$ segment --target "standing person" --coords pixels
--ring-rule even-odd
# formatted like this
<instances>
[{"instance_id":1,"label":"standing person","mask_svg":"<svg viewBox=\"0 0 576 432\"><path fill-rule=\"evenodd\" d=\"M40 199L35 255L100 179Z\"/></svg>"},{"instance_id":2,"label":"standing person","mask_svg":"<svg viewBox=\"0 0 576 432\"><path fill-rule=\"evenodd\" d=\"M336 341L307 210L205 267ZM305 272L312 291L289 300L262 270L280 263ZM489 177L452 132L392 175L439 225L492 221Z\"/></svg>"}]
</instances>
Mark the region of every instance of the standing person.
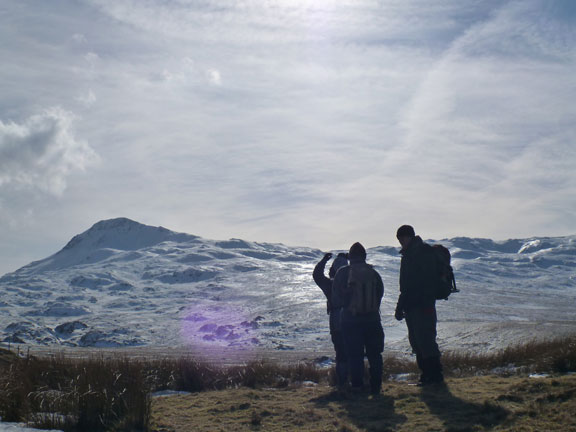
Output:
<instances>
[{"instance_id":1,"label":"standing person","mask_svg":"<svg viewBox=\"0 0 576 432\"><path fill-rule=\"evenodd\" d=\"M359 243L355 243L350 247L349 254L350 265L342 268L336 274L333 285L332 302L333 308L339 310L340 323L348 358L352 389L356 391L363 389L364 361L364 356L368 357L370 381L370 393L377 395L381 392L383 361L382 356L384 345L384 334L380 317L380 305L384 290L382 279L376 270L370 265L366 263L366 249Z\"/></svg>"},{"instance_id":2,"label":"standing person","mask_svg":"<svg viewBox=\"0 0 576 432\"><path fill-rule=\"evenodd\" d=\"M395 318L400 321L405 318L408 331L409 342L414 353L421 373L419 385L423 386L443 382L442 366L440 360L440 352L436 340L437 332L436 327L437 323L435 287L438 278L436 259L433 248L422 240L420 236L416 236L413 227L409 225L403 225L397 231L397 238L402 247L400 253L402 254L400 270L400 293L395 312Z\"/></svg>"},{"instance_id":3,"label":"standing person","mask_svg":"<svg viewBox=\"0 0 576 432\"><path fill-rule=\"evenodd\" d=\"M322 259L316 265L313 272L313 278L315 282L322 290L327 300L327 312L329 315L329 324L331 339L335 350L336 376L337 385L341 387L346 385L348 377L348 369L347 354L345 349L343 337L337 322L337 313L333 309L331 300L332 294L332 286L334 277L340 268L348 265L348 260L345 253L339 253L332 263L329 272L329 278L324 275L326 263L332 258L332 253L326 253Z\"/></svg>"}]
</instances>

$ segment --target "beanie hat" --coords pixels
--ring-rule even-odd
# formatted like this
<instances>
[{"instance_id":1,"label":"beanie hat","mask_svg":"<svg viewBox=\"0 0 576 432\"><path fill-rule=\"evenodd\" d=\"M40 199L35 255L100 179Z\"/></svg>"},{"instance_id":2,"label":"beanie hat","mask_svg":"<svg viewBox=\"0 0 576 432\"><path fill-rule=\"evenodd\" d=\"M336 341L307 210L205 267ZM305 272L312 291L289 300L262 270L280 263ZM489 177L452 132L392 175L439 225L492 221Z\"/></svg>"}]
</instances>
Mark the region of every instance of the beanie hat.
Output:
<instances>
[{"instance_id":1,"label":"beanie hat","mask_svg":"<svg viewBox=\"0 0 576 432\"><path fill-rule=\"evenodd\" d=\"M366 258L366 251L364 247L358 242L355 242L350 248L349 253L349 257L350 259L361 258Z\"/></svg>"},{"instance_id":2,"label":"beanie hat","mask_svg":"<svg viewBox=\"0 0 576 432\"><path fill-rule=\"evenodd\" d=\"M415 232L413 227L409 225L402 225L397 231L396 237L398 238L403 237L415 237Z\"/></svg>"},{"instance_id":3,"label":"beanie hat","mask_svg":"<svg viewBox=\"0 0 576 432\"><path fill-rule=\"evenodd\" d=\"M347 257L345 253L339 253L333 262L330 268L329 273L329 277L333 279L335 275L340 268L349 264L348 263Z\"/></svg>"}]
</instances>

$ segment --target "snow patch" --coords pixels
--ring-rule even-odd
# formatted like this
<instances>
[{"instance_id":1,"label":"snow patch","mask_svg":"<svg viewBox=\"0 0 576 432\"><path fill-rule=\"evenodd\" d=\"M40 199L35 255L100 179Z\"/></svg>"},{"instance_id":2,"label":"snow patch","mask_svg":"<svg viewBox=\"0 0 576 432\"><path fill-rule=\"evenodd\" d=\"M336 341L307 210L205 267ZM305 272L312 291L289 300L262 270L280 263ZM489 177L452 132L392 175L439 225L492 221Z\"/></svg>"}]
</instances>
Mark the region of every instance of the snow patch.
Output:
<instances>
[{"instance_id":1,"label":"snow patch","mask_svg":"<svg viewBox=\"0 0 576 432\"><path fill-rule=\"evenodd\" d=\"M167 390L163 390L161 391L155 392L151 394L151 397L156 398L162 397L166 397L179 396L193 394L190 392L183 391Z\"/></svg>"},{"instance_id":2,"label":"snow patch","mask_svg":"<svg viewBox=\"0 0 576 432\"><path fill-rule=\"evenodd\" d=\"M68 336L75 332L73 331L86 329L88 326L84 323L80 321L73 321L71 322L67 322L57 326L54 330L57 334L62 335Z\"/></svg>"},{"instance_id":3,"label":"snow patch","mask_svg":"<svg viewBox=\"0 0 576 432\"><path fill-rule=\"evenodd\" d=\"M236 239L215 241L173 232L160 227L149 227L124 219L101 222L71 241L65 250L1 278L0 337L17 343L96 346L165 345L252 351L256 346L268 349L331 350L325 297L312 280L312 270L323 254L318 249L251 242ZM576 236L567 237L498 241L462 237L440 241L452 251L457 283L461 292L438 304L440 343L449 348L496 349L536 331L553 335L576 328L573 307ZM382 313L388 348L407 352L405 325L394 320L392 314L398 295L399 248L384 246L368 249L368 260L381 273L386 287ZM479 330L493 324L499 324L498 331ZM104 255L109 258L95 262L88 262Z\"/></svg>"},{"instance_id":4,"label":"snow patch","mask_svg":"<svg viewBox=\"0 0 576 432\"><path fill-rule=\"evenodd\" d=\"M97 289L115 282L115 280L106 276L82 275L74 277L70 280L69 284L74 287L93 289Z\"/></svg>"},{"instance_id":5,"label":"snow patch","mask_svg":"<svg viewBox=\"0 0 576 432\"><path fill-rule=\"evenodd\" d=\"M45 429L39 429L26 427L25 423L2 422L0 417L0 432L64 432L60 430L50 429L51 430Z\"/></svg>"},{"instance_id":6,"label":"snow patch","mask_svg":"<svg viewBox=\"0 0 576 432\"><path fill-rule=\"evenodd\" d=\"M207 255L192 253L190 253L185 256L179 259L178 258L178 262L186 264L201 262L209 261L213 260L213 257Z\"/></svg>"},{"instance_id":7,"label":"snow patch","mask_svg":"<svg viewBox=\"0 0 576 432\"><path fill-rule=\"evenodd\" d=\"M91 330L82 336L79 341L79 346L86 347L93 347L104 348L128 346L135 346L144 344L140 338L130 336L130 332L124 329L115 329L110 332L107 332L99 330Z\"/></svg>"},{"instance_id":8,"label":"snow patch","mask_svg":"<svg viewBox=\"0 0 576 432\"><path fill-rule=\"evenodd\" d=\"M237 239L231 239L227 241L220 241L215 243L216 246L225 249L249 249L253 248L251 244L243 240Z\"/></svg>"},{"instance_id":9,"label":"snow patch","mask_svg":"<svg viewBox=\"0 0 576 432\"><path fill-rule=\"evenodd\" d=\"M158 273L154 272L147 272L143 275L143 279L150 279L169 284L180 284L204 281L215 277L218 273L217 271L192 268L187 268L183 270L177 270L167 273L162 272Z\"/></svg>"},{"instance_id":10,"label":"snow patch","mask_svg":"<svg viewBox=\"0 0 576 432\"><path fill-rule=\"evenodd\" d=\"M535 250L539 247L541 243L540 240L533 240L522 245L522 247L518 250L518 254L520 254L528 252Z\"/></svg>"},{"instance_id":11,"label":"snow patch","mask_svg":"<svg viewBox=\"0 0 576 432\"><path fill-rule=\"evenodd\" d=\"M209 253L211 256L217 259L224 260L236 258L238 257L238 255L232 253L220 251L214 251Z\"/></svg>"},{"instance_id":12,"label":"snow patch","mask_svg":"<svg viewBox=\"0 0 576 432\"><path fill-rule=\"evenodd\" d=\"M19 343L32 343L44 345L60 343L58 339L50 328L44 327L32 322L21 321L19 322L12 323L5 327L4 332L5 337L3 339L4 342Z\"/></svg>"},{"instance_id":13,"label":"snow patch","mask_svg":"<svg viewBox=\"0 0 576 432\"><path fill-rule=\"evenodd\" d=\"M452 258L457 259L455 258L466 259L475 259L483 256L483 254L475 251L471 251L455 250L455 251L451 253Z\"/></svg>"},{"instance_id":14,"label":"snow patch","mask_svg":"<svg viewBox=\"0 0 576 432\"><path fill-rule=\"evenodd\" d=\"M28 314L34 316L60 317L79 316L89 314L91 313L90 309L86 306L82 305L75 305L63 302L49 302L45 304L45 307L38 311L34 311Z\"/></svg>"},{"instance_id":15,"label":"snow patch","mask_svg":"<svg viewBox=\"0 0 576 432\"><path fill-rule=\"evenodd\" d=\"M262 251L250 250L244 250L239 252L245 256L262 260L267 260L271 259L276 258L276 255L274 254Z\"/></svg>"},{"instance_id":16,"label":"snow patch","mask_svg":"<svg viewBox=\"0 0 576 432\"><path fill-rule=\"evenodd\" d=\"M129 291L133 289L134 287L133 285L127 282L121 282L112 285L106 288L110 291Z\"/></svg>"}]
</instances>

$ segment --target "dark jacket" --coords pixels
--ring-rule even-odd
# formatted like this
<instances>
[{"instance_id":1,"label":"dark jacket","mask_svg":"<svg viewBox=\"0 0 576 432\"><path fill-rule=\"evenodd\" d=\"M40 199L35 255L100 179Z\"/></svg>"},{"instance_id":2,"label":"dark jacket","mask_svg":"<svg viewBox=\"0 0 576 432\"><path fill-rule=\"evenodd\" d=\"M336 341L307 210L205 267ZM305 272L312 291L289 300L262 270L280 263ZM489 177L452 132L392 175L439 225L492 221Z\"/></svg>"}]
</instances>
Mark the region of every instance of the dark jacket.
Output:
<instances>
[{"instance_id":1,"label":"dark jacket","mask_svg":"<svg viewBox=\"0 0 576 432\"><path fill-rule=\"evenodd\" d=\"M347 310L351 300L351 294L348 288L348 278L350 270L350 267L358 263L365 263L365 259L351 259L350 265L340 268L335 277L332 288L332 300L331 300L333 309L341 311L341 321L358 321L365 322L380 321L380 315L379 311L374 312L366 315L358 316L360 315L355 316ZM384 292L384 288L382 280L377 271L373 269L373 274L376 284L377 293L380 303Z\"/></svg>"},{"instance_id":2,"label":"dark jacket","mask_svg":"<svg viewBox=\"0 0 576 432\"><path fill-rule=\"evenodd\" d=\"M333 280L325 276L325 267L328 259L324 258L315 266L313 273L313 278L316 284L320 287L324 294L327 300L327 313L330 313L331 309L331 304L332 286Z\"/></svg>"},{"instance_id":3,"label":"dark jacket","mask_svg":"<svg viewBox=\"0 0 576 432\"><path fill-rule=\"evenodd\" d=\"M410 243L406 249L401 251L402 256L400 270L400 295L398 301L397 309L407 311L416 308L426 308L435 306L435 285L437 278L437 266L433 247L422 241L422 239L417 235Z\"/></svg>"}]
</instances>

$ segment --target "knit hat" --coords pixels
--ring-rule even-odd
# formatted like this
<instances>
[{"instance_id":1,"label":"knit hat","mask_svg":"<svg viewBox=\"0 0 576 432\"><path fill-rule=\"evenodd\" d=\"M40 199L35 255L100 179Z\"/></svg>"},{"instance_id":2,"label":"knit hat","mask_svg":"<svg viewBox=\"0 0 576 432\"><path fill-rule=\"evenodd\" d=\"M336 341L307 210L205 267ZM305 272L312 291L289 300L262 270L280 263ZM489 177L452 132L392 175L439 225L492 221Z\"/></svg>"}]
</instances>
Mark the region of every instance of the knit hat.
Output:
<instances>
[{"instance_id":1,"label":"knit hat","mask_svg":"<svg viewBox=\"0 0 576 432\"><path fill-rule=\"evenodd\" d=\"M339 253L333 262L330 268L329 273L329 277L333 279L338 270L342 267L348 265L348 263L347 254L343 253Z\"/></svg>"},{"instance_id":2,"label":"knit hat","mask_svg":"<svg viewBox=\"0 0 576 432\"><path fill-rule=\"evenodd\" d=\"M415 232L413 227L409 225L402 225L397 231L396 237L398 238L403 237L415 237Z\"/></svg>"},{"instance_id":3,"label":"knit hat","mask_svg":"<svg viewBox=\"0 0 576 432\"><path fill-rule=\"evenodd\" d=\"M349 253L349 257L351 260L357 258L366 258L366 251L364 247L358 242L355 242L350 248Z\"/></svg>"}]
</instances>

